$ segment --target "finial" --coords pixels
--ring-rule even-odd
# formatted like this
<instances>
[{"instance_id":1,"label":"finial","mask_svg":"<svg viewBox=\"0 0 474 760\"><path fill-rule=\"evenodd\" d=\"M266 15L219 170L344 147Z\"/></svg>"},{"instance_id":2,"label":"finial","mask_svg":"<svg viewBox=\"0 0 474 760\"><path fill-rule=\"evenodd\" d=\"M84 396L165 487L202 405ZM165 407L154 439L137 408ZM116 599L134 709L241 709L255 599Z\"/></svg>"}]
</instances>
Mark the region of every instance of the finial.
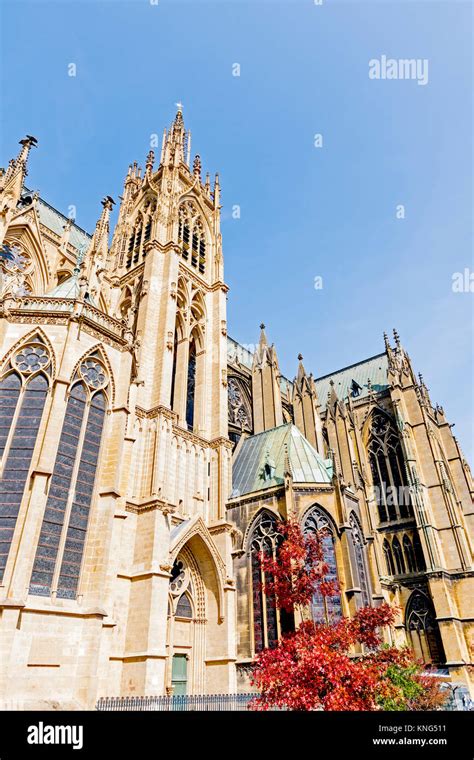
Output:
<instances>
[{"instance_id":1,"label":"finial","mask_svg":"<svg viewBox=\"0 0 474 760\"><path fill-rule=\"evenodd\" d=\"M263 330L265 329L265 324L262 322L260 325L260 329Z\"/></svg>"},{"instance_id":2,"label":"finial","mask_svg":"<svg viewBox=\"0 0 474 760\"><path fill-rule=\"evenodd\" d=\"M298 361L303 361L303 357L301 353L299 353L297 359L298 357Z\"/></svg>"},{"instance_id":3,"label":"finial","mask_svg":"<svg viewBox=\"0 0 474 760\"><path fill-rule=\"evenodd\" d=\"M384 331L383 335L385 346L388 351L391 348L390 345L387 333L385 332Z\"/></svg>"},{"instance_id":4,"label":"finial","mask_svg":"<svg viewBox=\"0 0 474 760\"><path fill-rule=\"evenodd\" d=\"M146 162L146 172L147 174L151 173L153 168L155 157L154 151L151 148L147 155Z\"/></svg>"},{"instance_id":5,"label":"finial","mask_svg":"<svg viewBox=\"0 0 474 760\"><path fill-rule=\"evenodd\" d=\"M193 162L193 174L199 178L200 180L201 176L201 159L199 154L196 154L196 155Z\"/></svg>"},{"instance_id":6,"label":"finial","mask_svg":"<svg viewBox=\"0 0 474 760\"><path fill-rule=\"evenodd\" d=\"M394 327L393 331L394 339L398 349L401 345L400 338L400 337L396 329Z\"/></svg>"},{"instance_id":7,"label":"finial","mask_svg":"<svg viewBox=\"0 0 474 760\"><path fill-rule=\"evenodd\" d=\"M177 108L177 111L174 122L174 126L176 126L180 129L183 125L183 117L182 112L183 104L179 102L175 104Z\"/></svg>"}]
</instances>

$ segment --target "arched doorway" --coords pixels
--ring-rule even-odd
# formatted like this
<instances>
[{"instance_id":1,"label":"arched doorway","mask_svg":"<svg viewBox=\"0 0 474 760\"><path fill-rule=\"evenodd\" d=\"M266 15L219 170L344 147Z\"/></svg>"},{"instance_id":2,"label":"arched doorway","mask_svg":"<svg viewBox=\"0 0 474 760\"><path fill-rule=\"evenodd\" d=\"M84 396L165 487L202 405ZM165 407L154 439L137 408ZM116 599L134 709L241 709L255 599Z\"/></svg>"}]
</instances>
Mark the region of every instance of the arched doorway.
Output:
<instances>
[{"instance_id":1,"label":"arched doorway","mask_svg":"<svg viewBox=\"0 0 474 760\"><path fill-rule=\"evenodd\" d=\"M167 684L174 695L182 695L194 693L198 685L203 681L202 674L203 652L201 651L204 638L200 634L205 625L205 599L203 583L191 553L185 548L175 561L172 568L169 589L168 616L168 642L169 662Z\"/></svg>"}]
</instances>

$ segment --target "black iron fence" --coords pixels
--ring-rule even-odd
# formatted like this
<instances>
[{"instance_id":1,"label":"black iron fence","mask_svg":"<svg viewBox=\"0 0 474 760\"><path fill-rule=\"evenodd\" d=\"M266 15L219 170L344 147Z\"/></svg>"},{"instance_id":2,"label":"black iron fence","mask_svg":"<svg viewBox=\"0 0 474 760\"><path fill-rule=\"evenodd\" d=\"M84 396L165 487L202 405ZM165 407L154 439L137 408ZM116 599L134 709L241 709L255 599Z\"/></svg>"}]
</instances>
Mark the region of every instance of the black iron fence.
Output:
<instances>
[{"instance_id":1,"label":"black iron fence","mask_svg":"<svg viewBox=\"0 0 474 760\"><path fill-rule=\"evenodd\" d=\"M250 702L256 697L255 693L244 693L240 694L183 695L144 697L133 696L125 697L104 697L99 699L95 709L102 711L246 711L250 709Z\"/></svg>"}]
</instances>

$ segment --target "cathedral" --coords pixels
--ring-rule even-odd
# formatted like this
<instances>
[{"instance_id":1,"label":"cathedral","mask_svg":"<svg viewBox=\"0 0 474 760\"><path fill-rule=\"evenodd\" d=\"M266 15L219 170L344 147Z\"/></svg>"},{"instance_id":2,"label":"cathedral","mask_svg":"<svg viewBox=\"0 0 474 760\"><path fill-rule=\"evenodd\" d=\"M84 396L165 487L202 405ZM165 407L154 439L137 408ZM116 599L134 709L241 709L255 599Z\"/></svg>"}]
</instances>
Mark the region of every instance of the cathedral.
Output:
<instances>
[{"instance_id":1,"label":"cathedral","mask_svg":"<svg viewBox=\"0 0 474 760\"><path fill-rule=\"evenodd\" d=\"M159 157L150 149L143 172L135 162L127 170L114 232L108 231L114 200L107 195L91 235L27 188L26 175L38 140L27 135L0 179L0 707L20 709L93 709L102 697L235 694L251 691L250 670L257 652L274 645L295 622L282 615L262 589L261 553L278 551L277 521L291 519L322 537L329 578L338 581L339 592L331 598L315 595L310 610L314 620L329 621L386 601L398 608L396 624L385 632L387 642L409 646L445 680L472 692L473 606L473 485L470 470L441 407L433 404L422 376L417 377L397 332L381 341L379 353L319 378L307 372L300 354L293 379L284 377L263 324L255 346L242 346L229 336L220 213L220 178L202 174L200 155L191 158L190 139L180 107L169 129L165 129Z\"/></svg>"}]
</instances>

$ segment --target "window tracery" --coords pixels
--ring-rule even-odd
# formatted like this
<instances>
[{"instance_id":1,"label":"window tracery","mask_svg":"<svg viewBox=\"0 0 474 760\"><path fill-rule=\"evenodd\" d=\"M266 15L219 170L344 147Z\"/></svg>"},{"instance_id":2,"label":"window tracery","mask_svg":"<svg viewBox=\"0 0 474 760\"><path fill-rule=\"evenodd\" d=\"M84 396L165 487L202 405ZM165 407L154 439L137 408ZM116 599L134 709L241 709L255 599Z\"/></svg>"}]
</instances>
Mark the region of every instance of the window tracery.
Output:
<instances>
[{"instance_id":1,"label":"window tracery","mask_svg":"<svg viewBox=\"0 0 474 760\"><path fill-rule=\"evenodd\" d=\"M445 661L445 656L438 624L432 601L428 597L422 590L416 589L411 595L406 608L406 628L414 650L416 655L422 657L425 662L442 663Z\"/></svg>"},{"instance_id":2,"label":"window tracery","mask_svg":"<svg viewBox=\"0 0 474 760\"><path fill-rule=\"evenodd\" d=\"M387 415L378 410L373 414L368 449L371 469L380 522L387 522L412 517L412 511L409 488L406 482L405 469L399 436L393 424Z\"/></svg>"},{"instance_id":3,"label":"window tracery","mask_svg":"<svg viewBox=\"0 0 474 760\"><path fill-rule=\"evenodd\" d=\"M0 454L2 458L2 468L0 482L0 581L4 573L29 472L49 386L49 377L51 370L51 357L49 351L45 345L38 341L29 343L16 351L4 369L4 373L0 383Z\"/></svg>"},{"instance_id":4,"label":"window tracery","mask_svg":"<svg viewBox=\"0 0 474 760\"><path fill-rule=\"evenodd\" d=\"M109 381L107 370L98 356L94 355L82 361L72 381L48 495L30 583L30 593L38 595L48 595L54 590L60 598L75 598L77 593L92 500L95 484L107 407L106 391Z\"/></svg>"},{"instance_id":5,"label":"window tracery","mask_svg":"<svg viewBox=\"0 0 474 760\"><path fill-rule=\"evenodd\" d=\"M178 214L178 244L180 245L182 258L201 273L205 273L206 259L206 241L203 223L196 206L190 201L186 201L180 206Z\"/></svg>"},{"instance_id":6,"label":"window tracery","mask_svg":"<svg viewBox=\"0 0 474 760\"><path fill-rule=\"evenodd\" d=\"M364 545L362 535L357 521L353 515L351 515L349 523L350 522L352 533L356 562L359 584L361 589L361 593L363 606L370 606L370 601L369 586L367 569Z\"/></svg>"},{"instance_id":7,"label":"window tracery","mask_svg":"<svg viewBox=\"0 0 474 760\"><path fill-rule=\"evenodd\" d=\"M314 508L306 518L304 526L304 533L311 532L319 535L322 544L324 561L329 568L324 580L330 582L337 582L338 578L335 549L335 538L333 528L327 516L318 508ZM339 592L332 596L326 597L316 590L311 605L311 611L314 622L331 623L340 619L342 615L342 608L341 597Z\"/></svg>"},{"instance_id":8,"label":"window tracery","mask_svg":"<svg viewBox=\"0 0 474 760\"><path fill-rule=\"evenodd\" d=\"M229 377L228 380L228 422L246 430L252 430L252 416L250 406L241 383L237 378Z\"/></svg>"},{"instance_id":9,"label":"window tracery","mask_svg":"<svg viewBox=\"0 0 474 760\"><path fill-rule=\"evenodd\" d=\"M271 556L275 558L281 537L277 530L277 521L272 515L265 513L257 521L252 532L250 547L252 591L254 646L255 652L259 652L268 647L273 647L277 644L279 635L278 628L278 618L275 600L273 595L266 594L264 589L265 581L265 574L261 566L261 556Z\"/></svg>"}]
</instances>

